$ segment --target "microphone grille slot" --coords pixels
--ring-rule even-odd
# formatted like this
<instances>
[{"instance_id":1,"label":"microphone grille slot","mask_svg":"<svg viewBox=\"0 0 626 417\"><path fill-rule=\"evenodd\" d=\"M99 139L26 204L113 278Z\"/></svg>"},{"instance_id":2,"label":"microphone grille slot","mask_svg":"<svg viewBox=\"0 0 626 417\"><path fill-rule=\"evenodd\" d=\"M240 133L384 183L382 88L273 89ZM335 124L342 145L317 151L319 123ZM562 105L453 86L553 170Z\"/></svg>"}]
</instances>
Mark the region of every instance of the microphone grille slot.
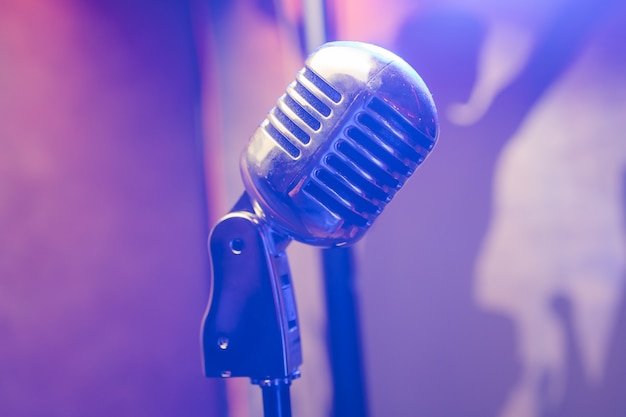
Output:
<instances>
[{"instance_id":1,"label":"microphone grille slot","mask_svg":"<svg viewBox=\"0 0 626 417\"><path fill-rule=\"evenodd\" d=\"M412 171L409 165L404 162L408 159L411 163L418 164L424 159L415 149L404 142L401 136L387 128L381 120L373 117L367 113L362 113L357 116L358 122L369 130L373 135L368 136L379 140L376 142L372 141L368 145L368 150L377 157L391 169L405 176L411 175Z\"/></svg>"},{"instance_id":2,"label":"microphone grille slot","mask_svg":"<svg viewBox=\"0 0 626 417\"><path fill-rule=\"evenodd\" d=\"M310 135L308 134L301 128L290 118L277 106L273 109L272 113L278 122L302 144L308 144L310 141Z\"/></svg>"},{"instance_id":3,"label":"microphone grille slot","mask_svg":"<svg viewBox=\"0 0 626 417\"><path fill-rule=\"evenodd\" d=\"M386 204L390 201L395 190L400 187L399 181L365 156L345 140L339 140L336 146L336 151L329 152L303 188L310 196L332 212L345 219L346 223L359 227L369 227L374 218L381 212Z\"/></svg>"},{"instance_id":4,"label":"microphone grille slot","mask_svg":"<svg viewBox=\"0 0 626 417\"><path fill-rule=\"evenodd\" d=\"M283 98L282 103L297 117L301 120L314 131L318 131L321 127L321 123L295 100L287 93Z\"/></svg>"},{"instance_id":5,"label":"microphone grille slot","mask_svg":"<svg viewBox=\"0 0 626 417\"><path fill-rule=\"evenodd\" d=\"M354 211L368 215L374 215L380 213L380 208L361 196L356 192L344 183L336 176L325 169L318 169L315 174L316 178L322 182L327 188L331 190L352 207Z\"/></svg>"},{"instance_id":6,"label":"microphone grille slot","mask_svg":"<svg viewBox=\"0 0 626 417\"><path fill-rule=\"evenodd\" d=\"M369 227L374 218L378 216L392 196L374 183L371 177L363 172L359 172L359 166L351 166L353 162L350 158L346 160L336 153L329 153L324 159L323 164L314 171L312 176L304 187L304 191L327 209L344 219L347 224L359 227ZM341 147L348 146L346 142L342 142Z\"/></svg>"},{"instance_id":7,"label":"microphone grille slot","mask_svg":"<svg viewBox=\"0 0 626 417\"><path fill-rule=\"evenodd\" d=\"M311 82L314 86L318 88L325 96L335 103L339 103L341 101L342 95L333 87L308 67L305 67L303 73L304 78Z\"/></svg>"},{"instance_id":8,"label":"microphone grille slot","mask_svg":"<svg viewBox=\"0 0 626 417\"><path fill-rule=\"evenodd\" d=\"M288 154L295 159L299 158L302 152L299 145L308 145L311 140L311 135L306 131L310 128L314 132L319 132L323 125L318 115L329 117L332 112L331 106L341 102L342 95L333 87L308 67L304 67L299 73L295 82L288 87L287 91L278 101L276 106L271 110L264 128L271 138ZM329 104L324 102L330 100Z\"/></svg>"},{"instance_id":9,"label":"microphone grille slot","mask_svg":"<svg viewBox=\"0 0 626 417\"><path fill-rule=\"evenodd\" d=\"M345 178L349 182L353 184L365 194L364 195L372 200L378 200L384 202L391 200L391 195L386 192L375 184L372 178L350 167L349 163L344 161L338 156L334 154L329 154L326 158L326 164L341 176Z\"/></svg>"},{"instance_id":10,"label":"microphone grille slot","mask_svg":"<svg viewBox=\"0 0 626 417\"><path fill-rule=\"evenodd\" d=\"M296 81L294 87L294 91L306 102L312 107L320 114L325 117L330 116L331 112L331 108L327 105L304 86L300 81Z\"/></svg>"},{"instance_id":11,"label":"microphone grille slot","mask_svg":"<svg viewBox=\"0 0 626 417\"><path fill-rule=\"evenodd\" d=\"M358 227L367 227L372 223L366 217L355 212L350 209L346 202L338 198L336 194L330 192L327 184L320 185L315 180L309 180L304 187L304 191L308 193L313 198L329 210L344 219L348 224L357 226Z\"/></svg>"},{"instance_id":12,"label":"microphone grille slot","mask_svg":"<svg viewBox=\"0 0 626 417\"><path fill-rule=\"evenodd\" d=\"M371 110L385 122L392 131L400 132L401 136L406 138L412 145L422 148L422 152L425 152L425 156L433 149L435 142L434 138L427 136L421 132L412 124L397 110L378 97L374 96L366 107Z\"/></svg>"},{"instance_id":13,"label":"microphone grille slot","mask_svg":"<svg viewBox=\"0 0 626 417\"><path fill-rule=\"evenodd\" d=\"M329 117L332 112L332 108L339 103L340 103L343 97L341 93L306 65L297 75L296 80L293 86L293 90L306 104L314 109L318 113L324 117ZM297 98L291 97L297 100Z\"/></svg>"},{"instance_id":14,"label":"microphone grille slot","mask_svg":"<svg viewBox=\"0 0 626 417\"><path fill-rule=\"evenodd\" d=\"M380 166L374 162L373 158L369 158L358 150L357 150L355 146L344 140L340 140L337 144L337 151L344 156L360 169L371 177L376 184L383 188L387 188L393 190L400 188L401 184L400 182ZM365 136L357 129L348 129L348 137L357 141L362 138L361 135Z\"/></svg>"},{"instance_id":15,"label":"microphone grille slot","mask_svg":"<svg viewBox=\"0 0 626 417\"><path fill-rule=\"evenodd\" d=\"M274 126L271 122L267 122L264 127L265 130L274 141L288 154L294 159L300 158L301 153L300 149L290 140Z\"/></svg>"}]
</instances>

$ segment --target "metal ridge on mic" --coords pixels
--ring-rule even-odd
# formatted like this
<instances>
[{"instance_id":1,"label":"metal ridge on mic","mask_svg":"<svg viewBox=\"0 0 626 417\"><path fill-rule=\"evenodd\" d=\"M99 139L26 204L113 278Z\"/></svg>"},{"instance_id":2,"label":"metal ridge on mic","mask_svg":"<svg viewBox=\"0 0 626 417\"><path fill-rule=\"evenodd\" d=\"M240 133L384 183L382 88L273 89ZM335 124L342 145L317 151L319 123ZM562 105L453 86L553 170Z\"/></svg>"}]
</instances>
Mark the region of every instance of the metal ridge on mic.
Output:
<instances>
[{"instance_id":1,"label":"metal ridge on mic","mask_svg":"<svg viewBox=\"0 0 626 417\"><path fill-rule=\"evenodd\" d=\"M241 164L242 178L256 214L277 232L304 243L327 247L351 245L360 239L396 193L432 151L439 134L437 112L430 91L415 70L401 58L383 48L360 42L331 42L321 46L308 57L304 66L254 133L242 155Z\"/></svg>"}]
</instances>

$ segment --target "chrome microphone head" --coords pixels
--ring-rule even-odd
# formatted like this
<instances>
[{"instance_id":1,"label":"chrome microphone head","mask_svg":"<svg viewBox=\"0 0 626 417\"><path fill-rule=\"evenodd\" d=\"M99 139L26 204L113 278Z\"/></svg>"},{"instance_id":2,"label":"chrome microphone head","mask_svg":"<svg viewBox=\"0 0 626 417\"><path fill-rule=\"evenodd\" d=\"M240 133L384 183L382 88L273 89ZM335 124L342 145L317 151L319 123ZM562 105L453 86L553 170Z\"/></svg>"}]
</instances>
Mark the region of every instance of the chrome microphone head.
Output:
<instances>
[{"instance_id":1,"label":"chrome microphone head","mask_svg":"<svg viewBox=\"0 0 626 417\"><path fill-rule=\"evenodd\" d=\"M433 149L438 136L437 112L429 90L420 77L404 60L382 48L359 42L331 42L320 47L310 55L292 83L253 135L242 156L241 168L244 185L251 199L256 213L276 231L306 243L321 246L340 246L354 243L360 239L388 203Z\"/></svg>"}]
</instances>

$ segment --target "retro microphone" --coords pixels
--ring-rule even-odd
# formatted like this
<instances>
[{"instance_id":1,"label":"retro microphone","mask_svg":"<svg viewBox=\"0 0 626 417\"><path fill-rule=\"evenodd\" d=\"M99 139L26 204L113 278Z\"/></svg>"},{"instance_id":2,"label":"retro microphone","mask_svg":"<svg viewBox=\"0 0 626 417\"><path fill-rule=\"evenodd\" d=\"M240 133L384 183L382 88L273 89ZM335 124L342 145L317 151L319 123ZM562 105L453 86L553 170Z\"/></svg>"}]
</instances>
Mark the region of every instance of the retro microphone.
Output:
<instances>
[{"instance_id":1,"label":"retro microphone","mask_svg":"<svg viewBox=\"0 0 626 417\"><path fill-rule=\"evenodd\" d=\"M430 92L418 74L401 58L380 47L358 42L330 42L313 51L287 90L254 133L242 155L241 169L245 192L231 212L221 219L212 230L209 245L213 268L211 295L202 326L202 340L205 375L209 377L248 377L263 389L265 415L290 415L288 385L297 376L302 359L296 306L285 249L291 240L324 247L337 247L353 244L361 238L396 193L431 152L438 137L437 113Z\"/></svg>"}]
</instances>

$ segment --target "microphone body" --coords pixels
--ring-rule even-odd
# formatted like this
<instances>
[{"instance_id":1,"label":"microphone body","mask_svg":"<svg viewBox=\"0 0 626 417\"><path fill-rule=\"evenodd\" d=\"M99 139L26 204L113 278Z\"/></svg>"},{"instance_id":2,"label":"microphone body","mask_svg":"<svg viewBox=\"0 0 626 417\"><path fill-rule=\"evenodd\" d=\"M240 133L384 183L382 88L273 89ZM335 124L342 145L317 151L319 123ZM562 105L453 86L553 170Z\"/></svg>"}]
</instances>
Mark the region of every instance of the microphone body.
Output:
<instances>
[{"instance_id":1,"label":"microphone body","mask_svg":"<svg viewBox=\"0 0 626 417\"><path fill-rule=\"evenodd\" d=\"M317 246L336 247L352 244L361 238L384 208L434 148L438 134L437 112L430 93L419 75L402 59L379 47L357 42L333 42L321 46L308 57L303 68L253 135L241 157L241 170L245 192L232 211L221 219L211 232L209 244L213 270L210 300L202 323L202 340L205 375L209 377L249 377L262 387L282 387L298 376L302 357L297 309L285 249L292 239Z\"/></svg>"},{"instance_id":2,"label":"microphone body","mask_svg":"<svg viewBox=\"0 0 626 417\"><path fill-rule=\"evenodd\" d=\"M418 74L403 60L389 51L372 45L356 42L332 42L324 45L312 53L278 102L254 133L242 155L241 170L244 185L257 215L277 232L304 243L328 247L349 245L359 240L393 197L434 148L438 135L437 112L430 92Z\"/></svg>"}]
</instances>

